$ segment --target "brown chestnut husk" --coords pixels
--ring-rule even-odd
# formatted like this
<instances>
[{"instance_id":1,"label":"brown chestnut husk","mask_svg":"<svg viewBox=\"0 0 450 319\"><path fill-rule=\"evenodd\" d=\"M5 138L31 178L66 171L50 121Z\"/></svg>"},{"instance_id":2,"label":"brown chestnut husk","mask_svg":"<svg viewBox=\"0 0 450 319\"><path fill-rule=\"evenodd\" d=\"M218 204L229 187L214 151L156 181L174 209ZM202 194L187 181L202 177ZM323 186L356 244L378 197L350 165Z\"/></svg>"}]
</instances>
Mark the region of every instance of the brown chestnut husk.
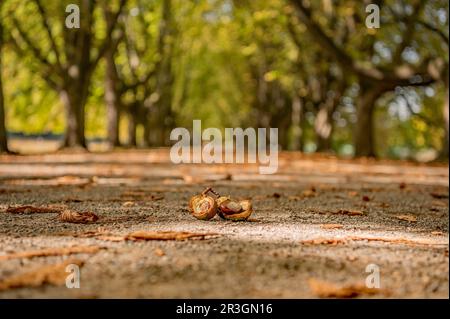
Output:
<instances>
[{"instance_id":1,"label":"brown chestnut husk","mask_svg":"<svg viewBox=\"0 0 450 319\"><path fill-rule=\"evenodd\" d=\"M202 220L209 220L215 216L217 212L217 204L216 199L209 195L208 196L208 192L213 192L211 188L208 188L200 194L192 197L189 202L189 210L192 215L196 218Z\"/></svg>"},{"instance_id":2,"label":"brown chestnut husk","mask_svg":"<svg viewBox=\"0 0 450 319\"><path fill-rule=\"evenodd\" d=\"M252 205L251 201L247 200L237 201L233 200L229 197L219 197L217 200L218 213L221 218L228 220L238 221L242 221L247 220L252 213Z\"/></svg>"}]
</instances>

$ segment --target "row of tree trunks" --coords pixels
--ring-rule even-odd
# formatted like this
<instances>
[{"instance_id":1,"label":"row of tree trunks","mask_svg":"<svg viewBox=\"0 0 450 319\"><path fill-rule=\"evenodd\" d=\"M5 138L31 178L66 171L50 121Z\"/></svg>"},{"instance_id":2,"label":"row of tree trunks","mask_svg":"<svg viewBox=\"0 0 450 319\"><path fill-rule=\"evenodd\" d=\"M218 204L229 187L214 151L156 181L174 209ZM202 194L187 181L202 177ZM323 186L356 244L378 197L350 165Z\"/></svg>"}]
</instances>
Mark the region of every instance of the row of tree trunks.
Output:
<instances>
[{"instance_id":1,"label":"row of tree trunks","mask_svg":"<svg viewBox=\"0 0 450 319\"><path fill-rule=\"evenodd\" d=\"M356 122L353 135L354 139L355 154L358 156L375 157L375 133L374 112L376 103L379 97L384 93L380 86L369 84L365 84L363 83L360 88L360 92L356 104Z\"/></svg>"},{"instance_id":2,"label":"row of tree trunks","mask_svg":"<svg viewBox=\"0 0 450 319\"><path fill-rule=\"evenodd\" d=\"M303 127L302 125L305 112L303 102L301 98L298 94L295 94L292 100L291 113L291 119L290 138L288 146L288 150L303 150Z\"/></svg>"},{"instance_id":3,"label":"row of tree trunks","mask_svg":"<svg viewBox=\"0 0 450 319\"><path fill-rule=\"evenodd\" d=\"M172 0L163 1L162 12L162 16L159 28L158 51L160 59L157 64L158 69L156 91L158 98L155 104L155 108L151 115L155 121L149 131L149 135L143 137L149 146L161 146L168 145L170 132L174 126L172 109L173 87L174 78L172 60L174 41L174 31L172 7Z\"/></svg>"},{"instance_id":4,"label":"row of tree trunks","mask_svg":"<svg viewBox=\"0 0 450 319\"><path fill-rule=\"evenodd\" d=\"M337 85L333 86L334 83L325 83L329 86L324 88L323 100L315 117L314 128L316 135L317 152L329 152L332 148L332 137L334 129L334 122L333 115L340 103L342 95L344 95L348 85L344 79L336 79Z\"/></svg>"},{"instance_id":5,"label":"row of tree trunks","mask_svg":"<svg viewBox=\"0 0 450 319\"><path fill-rule=\"evenodd\" d=\"M106 67L105 80L105 99L107 119L107 135L108 141L111 147L120 146L119 135L119 127L121 107L120 102L119 84L119 80L115 62L114 57L114 50L110 47L105 54Z\"/></svg>"},{"instance_id":6,"label":"row of tree trunks","mask_svg":"<svg viewBox=\"0 0 450 319\"><path fill-rule=\"evenodd\" d=\"M84 100L80 93L76 92L73 88L69 88L63 89L59 92L60 99L65 107L66 115L66 131L63 146L71 148L81 147L86 148L86 143L84 131L85 131L85 115L84 108L85 110Z\"/></svg>"}]
</instances>

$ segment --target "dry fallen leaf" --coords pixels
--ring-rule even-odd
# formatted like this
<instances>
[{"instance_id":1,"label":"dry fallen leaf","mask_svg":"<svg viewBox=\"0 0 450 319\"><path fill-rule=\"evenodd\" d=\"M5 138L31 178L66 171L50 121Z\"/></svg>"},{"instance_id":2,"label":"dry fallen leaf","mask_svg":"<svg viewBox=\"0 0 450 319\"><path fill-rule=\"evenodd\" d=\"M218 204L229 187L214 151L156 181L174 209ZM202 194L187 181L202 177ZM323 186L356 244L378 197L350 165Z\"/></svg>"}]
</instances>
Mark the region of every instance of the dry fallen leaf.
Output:
<instances>
[{"instance_id":1,"label":"dry fallen leaf","mask_svg":"<svg viewBox=\"0 0 450 319\"><path fill-rule=\"evenodd\" d=\"M103 247L95 246L75 246L73 247L46 248L44 249L36 250L20 252L0 256L0 261L6 260L26 258L40 257L53 256L60 256L81 253L92 254L98 252Z\"/></svg>"},{"instance_id":2,"label":"dry fallen leaf","mask_svg":"<svg viewBox=\"0 0 450 319\"><path fill-rule=\"evenodd\" d=\"M360 194L356 191L350 191L346 194L350 197L355 197L359 195Z\"/></svg>"},{"instance_id":3,"label":"dry fallen leaf","mask_svg":"<svg viewBox=\"0 0 450 319\"><path fill-rule=\"evenodd\" d=\"M301 241L300 244L307 245L334 245L343 244L347 243L347 240L342 238L315 238L317 239L305 240Z\"/></svg>"},{"instance_id":4,"label":"dry fallen leaf","mask_svg":"<svg viewBox=\"0 0 450 319\"><path fill-rule=\"evenodd\" d=\"M448 207L449 205L448 201L444 201L434 200L436 201L432 201L432 205L434 206L443 207Z\"/></svg>"},{"instance_id":5,"label":"dry fallen leaf","mask_svg":"<svg viewBox=\"0 0 450 319\"><path fill-rule=\"evenodd\" d=\"M128 201L126 202L125 202L121 205L125 207L130 207L134 205L134 202L132 201Z\"/></svg>"},{"instance_id":6,"label":"dry fallen leaf","mask_svg":"<svg viewBox=\"0 0 450 319\"><path fill-rule=\"evenodd\" d=\"M165 255L165 253L162 249L158 248L156 248L154 252L156 256L157 256L161 257Z\"/></svg>"},{"instance_id":7,"label":"dry fallen leaf","mask_svg":"<svg viewBox=\"0 0 450 319\"><path fill-rule=\"evenodd\" d=\"M412 240L401 238L391 238L377 237L355 236L347 236L349 237L331 238L321 238L323 237L318 238L300 241L300 244L309 245L331 245L346 244L352 241L373 241L390 243L399 244L414 245L437 246L443 245L444 244L437 243L427 240L422 240L420 239L416 240Z\"/></svg>"},{"instance_id":8,"label":"dry fallen leaf","mask_svg":"<svg viewBox=\"0 0 450 319\"><path fill-rule=\"evenodd\" d=\"M337 214L353 216L359 216L364 215L364 212L359 210L353 210L341 209L335 212L331 212L334 214Z\"/></svg>"},{"instance_id":9,"label":"dry fallen leaf","mask_svg":"<svg viewBox=\"0 0 450 319\"><path fill-rule=\"evenodd\" d=\"M312 190L304 190L301 195L302 196L306 198L309 197L315 197L317 195L316 191L311 189Z\"/></svg>"},{"instance_id":10,"label":"dry fallen leaf","mask_svg":"<svg viewBox=\"0 0 450 319\"><path fill-rule=\"evenodd\" d=\"M369 196L365 195L362 197L362 200L367 202L371 200Z\"/></svg>"},{"instance_id":11,"label":"dry fallen leaf","mask_svg":"<svg viewBox=\"0 0 450 319\"><path fill-rule=\"evenodd\" d=\"M37 207L26 205L24 206L13 207L9 207L6 209L6 213L21 214L25 214L44 213L57 213L61 212L62 208L48 207Z\"/></svg>"},{"instance_id":12,"label":"dry fallen leaf","mask_svg":"<svg viewBox=\"0 0 450 319\"><path fill-rule=\"evenodd\" d=\"M65 199L64 202L72 202L76 203L83 202L83 200L78 198L69 197Z\"/></svg>"},{"instance_id":13,"label":"dry fallen leaf","mask_svg":"<svg viewBox=\"0 0 450 319\"><path fill-rule=\"evenodd\" d=\"M317 192L316 192L315 188L313 188L309 190L304 190L300 195L296 195L288 196L288 199L291 200L295 200L295 201L299 200L303 200L303 199L317 196Z\"/></svg>"},{"instance_id":14,"label":"dry fallen leaf","mask_svg":"<svg viewBox=\"0 0 450 319\"><path fill-rule=\"evenodd\" d=\"M126 238L122 236L108 235L100 235L94 238L107 241L118 242L126 240L124 239Z\"/></svg>"},{"instance_id":15,"label":"dry fallen leaf","mask_svg":"<svg viewBox=\"0 0 450 319\"><path fill-rule=\"evenodd\" d=\"M1 281L0 282L0 291L4 291L10 289L26 287L38 287L47 284L55 285L56 286L64 284L68 274L66 271L66 267L70 264L77 264L80 268L83 264L83 262L79 260L68 260L58 264L42 266L30 271L16 275L14 275Z\"/></svg>"},{"instance_id":16,"label":"dry fallen leaf","mask_svg":"<svg viewBox=\"0 0 450 319\"><path fill-rule=\"evenodd\" d=\"M417 222L417 217L413 215L397 215L399 216L394 216L398 219L403 221L412 222Z\"/></svg>"},{"instance_id":17,"label":"dry fallen leaf","mask_svg":"<svg viewBox=\"0 0 450 319\"><path fill-rule=\"evenodd\" d=\"M343 225L341 224L323 224L319 226L323 229L338 229L343 228Z\"/></svg>"},{"instance_id":18,"label":"dry fallen leaf","mask_svg":"<svg viewBox=\"0 0 450 319\"><path fill-rule=\"evenodd\" d=\"M97 230L92 230L80 233L63 233L60 235L66 236L70 236L82 238L89 238L98 236L103 235L109 235L110 233L110 231L102 227L98 227Z\"/></svg>"},{"instance_id":19,"label":"dry fallen leaf","mask_svg":"<svg viewBox=\"0 0 450 319\"><path fill-rule=\"evenodd\" d=\"M58 215L59 220L64 222L75 223L84 223L82 224L91 223L97 221L99 217L95 214L91 212L78 212L67 210L64 211Z\"/></svg>"},{"instance_id":20,"label":"dry fallen leaf","mask_svg":"<svg viewBox=\"0 0 450 319\"><path fill-rule=\"evenodd\" d=\"M448 193L435 192L431 192L430 194L433 198L438 199L448 199L449 197Z\"/></svg>"},{"instance_id":21,"label":"dry fallen leaf","mask_svg":"<svg viewBox=\"0 0 450 319\"><path fill-rule=\"evenodd\" d=\"M130 233L126 237L126 239L131 240L184 240L192 238L193 239L204 239L208 236L217 236L217 233L193 233L187 232L165 231L138 231Z\"/></svg>"},{"instance_id":22,"label":"dry fallen leaf","mask_svg":"<svg viewBox=\"0 0 450 319\"><path fill-rule=\"evenodd\" d=\"M316 295L321 298L352 298L360 296L365 296L378 294L382 294L387 295L387 291L379 289L373 288L368 288L365 284L361 283L356 283L344 285L339 285L332 283L312 278L307 281L312 292Z\"/></svg>"}]
</instances>

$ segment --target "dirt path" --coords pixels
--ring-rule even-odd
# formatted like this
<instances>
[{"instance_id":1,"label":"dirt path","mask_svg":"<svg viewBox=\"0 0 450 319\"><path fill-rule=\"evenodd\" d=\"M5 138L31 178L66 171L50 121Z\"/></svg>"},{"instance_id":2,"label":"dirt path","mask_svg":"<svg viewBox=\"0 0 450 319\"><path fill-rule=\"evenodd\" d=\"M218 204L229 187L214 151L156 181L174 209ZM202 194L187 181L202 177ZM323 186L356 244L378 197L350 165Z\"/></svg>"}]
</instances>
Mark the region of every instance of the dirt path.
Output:
<instances>
[{"instance_id":1,"label":"dirt path","mask_svg":"<svg viewBox=\"0 0 450 319\"><path fill-rule=\"evenodd\" d=\"M125 151L101 154L66 154L19 156L0 156L0 298L32 297L96 298L123 297L173 298L177 297L200 298L313 298L350 290L352 296L382 298L449 297L448 220L448 166L432 166L393 162L355 161L287 153L281 154L279 173L262 177L255 165L171 165L166 150L149 151ZM189 197L202 191L207 185L221 193L240 198L251 198L254 205L253 220L248 222L225 222L216 217L208 222L195 220L186 210ZM81 269L81 289L69 289L63 284L38 284L31 288L29 279L22 284L23 288L2 288L2 283L46 265L54 265L74 258L84 263ZM7 208L21 205L48 206L95 213L101 218L93 224L76 224L60 222L54 212L16 214L6 212ZM218 234L206 238L181 241L134 241L121 239L128 234L140 230L151 231L181 231ZM80 252L66 256L14 257L14 253L37 251L43 249L95 245L94 251ZM367 291L361 287L369 274L365 269L370 263L379 266L381 289Z\"/></svg>"}]
</instances>

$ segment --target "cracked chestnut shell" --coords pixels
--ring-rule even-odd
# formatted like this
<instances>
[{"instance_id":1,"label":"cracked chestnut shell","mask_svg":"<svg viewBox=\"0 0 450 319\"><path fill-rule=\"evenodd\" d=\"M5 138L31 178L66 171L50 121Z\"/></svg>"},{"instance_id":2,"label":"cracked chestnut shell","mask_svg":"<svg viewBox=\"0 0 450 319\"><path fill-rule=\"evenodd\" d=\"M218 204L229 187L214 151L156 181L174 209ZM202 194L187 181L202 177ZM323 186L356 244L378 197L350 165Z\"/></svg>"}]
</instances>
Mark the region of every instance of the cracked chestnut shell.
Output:
<instances>
[{"instance_id":1,"label":"cracked chestnut shell","mask_svg":"<svg viewBox=\"0 0 450 319\"><path fill-rule=\"evenodd\" d=\"M203 193L202 194L194 196L190 199L189 204L189 210L192 215L196 218L202 220L208 220L212 218L216 215L217 209L217 205L216 200L212 197Z\"/></svg>"},{"instance_id":2,"label":"cracked chestnut shell","mask_svg":"<svg viewBox=\"0 0 450 319\"><path fill-rule=\"evenodd\" d=\"M218 213L220 217L227 220L240 221L246 220L252 213L252 204L250 200L235 201L228 197L220 197L217 199Z\"/></svg>"}]
</instances>

